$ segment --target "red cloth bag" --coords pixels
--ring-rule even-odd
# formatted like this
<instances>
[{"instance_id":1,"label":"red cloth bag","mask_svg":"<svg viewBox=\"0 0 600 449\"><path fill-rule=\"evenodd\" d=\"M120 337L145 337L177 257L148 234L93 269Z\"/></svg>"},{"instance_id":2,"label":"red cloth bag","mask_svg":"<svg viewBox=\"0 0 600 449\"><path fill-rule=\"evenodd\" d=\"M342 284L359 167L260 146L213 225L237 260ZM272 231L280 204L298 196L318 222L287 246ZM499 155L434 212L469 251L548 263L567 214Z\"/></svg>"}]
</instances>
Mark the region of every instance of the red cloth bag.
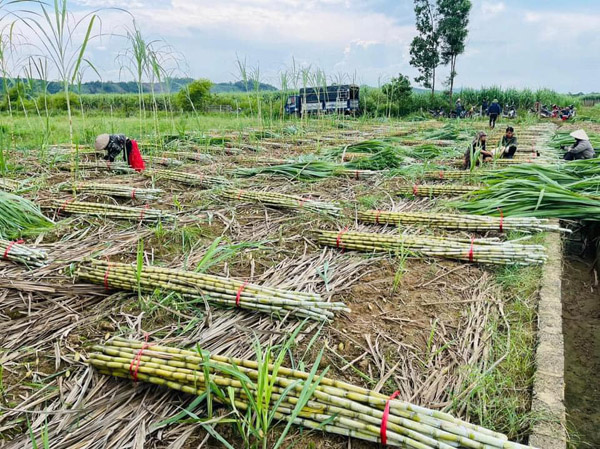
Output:
<instances>
[{"instance_id":1,"label":"red cloth bag","mask_svg":"<svg viewBox=\"0 0 600 449\"><path fill-rule=\"evenodd\" d=\"M137 143L135 140L131 140L132 147L131 152L129 158L129 163L130 167L139 172L145 170L145 164L140 151Z\"/></svg>"}]
</instances>

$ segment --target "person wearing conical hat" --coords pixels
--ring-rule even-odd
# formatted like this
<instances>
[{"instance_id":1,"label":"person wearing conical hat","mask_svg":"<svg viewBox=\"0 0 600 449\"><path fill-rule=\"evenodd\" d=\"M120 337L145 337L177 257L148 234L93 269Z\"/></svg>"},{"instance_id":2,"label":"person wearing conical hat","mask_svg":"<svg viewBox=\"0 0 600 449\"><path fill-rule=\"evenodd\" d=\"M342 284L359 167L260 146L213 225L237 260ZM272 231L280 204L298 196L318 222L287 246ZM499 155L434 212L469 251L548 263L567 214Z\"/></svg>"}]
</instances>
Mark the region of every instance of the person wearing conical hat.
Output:
<instances>
[{"instance_id":1,"label":"person wearing conical hat","mask_svg":"<svg viewBox=\"0 0 600 449\"><path fill-rule=\"evenodd\" d=\"M570 136L574 138L576 142L572 145L567 147L562 145L561 149L568 150L564 157L565 160L571 160L590 159L595 157L595 151L591 144L590 140L587 134L582 128L571 133Z\"/></svg>"},{"instance_id":2,"label":"person wearing conical hat","mask_svg":"<svg viewBox=\"0 0 600 449\"><path fill-rule=\"evenodd\" d=\"M128 138L122 134L108 135L110 134L102 134L96 137L94 146L97 151L105 151L106 153L103 158L105 160L109 162L114 162L117 157L121 154L123 155L123 160L129 164L129 166L137 171L141 171L145 169L145 165L140 152L136 141Z\"/></svg>"}]
</instances>

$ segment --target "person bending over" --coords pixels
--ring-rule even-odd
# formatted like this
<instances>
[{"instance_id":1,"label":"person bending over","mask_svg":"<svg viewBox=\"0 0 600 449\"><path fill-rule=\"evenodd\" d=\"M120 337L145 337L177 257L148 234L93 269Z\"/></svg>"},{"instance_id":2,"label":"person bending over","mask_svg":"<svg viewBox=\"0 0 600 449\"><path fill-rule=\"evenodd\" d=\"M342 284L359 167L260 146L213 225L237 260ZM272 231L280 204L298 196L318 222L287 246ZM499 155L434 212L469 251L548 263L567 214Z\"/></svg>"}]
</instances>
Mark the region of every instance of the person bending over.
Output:
<instances>
[{"instance_id":1,"label":"person bending over","mask_svg":"<svg viewBox=\"0 0 600 449\"><path fill-rule=\"evenodd\" d=\"M98 151L105 151L106 153L103 158L103 159L113 163L119 155L123 154L123 160L132 168L137 171L141 171L145 169L145 165L136 141L128 138L123 134L117 134L113 135L105 134L100 134L95 141L95 149Z\"/></svg>"}]
</instances>

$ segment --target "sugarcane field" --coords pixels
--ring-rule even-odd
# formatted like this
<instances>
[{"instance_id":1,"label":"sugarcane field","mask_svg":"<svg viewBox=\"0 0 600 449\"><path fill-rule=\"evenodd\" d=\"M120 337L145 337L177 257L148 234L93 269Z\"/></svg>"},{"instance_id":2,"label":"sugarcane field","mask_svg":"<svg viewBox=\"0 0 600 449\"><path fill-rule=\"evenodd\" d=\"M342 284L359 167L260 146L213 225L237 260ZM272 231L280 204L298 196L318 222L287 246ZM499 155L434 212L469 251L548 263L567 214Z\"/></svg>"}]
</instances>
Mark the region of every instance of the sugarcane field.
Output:
<instances>
[{"instance_id":1,"label":"sugarcane field","mask_svg":"<svg viewBox=\"0 0 600 449\"><path fill-rule=\"evenodd\" d=\"M0 448L13 449L287 449L366 449L384 447L423 449L600 449L600 158L600 95L597 88L600 12L591 2L448 0L266 2L259 0L132 2L0 1ZM573 69L571 77L535 62L550 57ZM569 40L556 31L564 16L580 25ZM489 39L490 30L503 28L510 33Z\"/></svg>"}]
</instances>

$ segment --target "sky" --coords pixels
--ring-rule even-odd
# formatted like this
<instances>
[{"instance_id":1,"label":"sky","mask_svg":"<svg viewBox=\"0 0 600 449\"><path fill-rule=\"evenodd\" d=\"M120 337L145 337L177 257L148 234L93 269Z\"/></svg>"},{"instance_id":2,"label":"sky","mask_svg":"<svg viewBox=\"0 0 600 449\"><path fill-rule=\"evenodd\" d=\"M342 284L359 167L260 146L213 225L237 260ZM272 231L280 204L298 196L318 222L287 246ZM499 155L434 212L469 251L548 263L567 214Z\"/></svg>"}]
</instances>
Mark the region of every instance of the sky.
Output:
<instances>
[{"instance_id":1,"label":"sky","mask_svg":"<svg viewBox=\"0 0 600 449\"><path fill-rule=\"evenodd\" d=\"M261 81L278 86L281 72L291 72L291 66L319 68L332 80L343 80L376 86L401 73L412 78L418 74L409 64L409 44L416 33L412 0L130 0L70 0L69 4L77 18L96 8L126 7L147 39L165 40L187 62L179 64L186 74L195 78L208 78L215 82L236 81L241 77L236 60L245 60L248 68L259 69ZM547 87L563 92L600 92L600 0L473 0L466 51L458 60L456 86L463 87L500 86L532 89ZM119 69L117 54L125 48L126 42L119 37L103 35L90 45L88 55L104 80L131 80L131 75ZM103 33L120 34L131 25L131 17L115 8L100 11ZM98 78L94 71L87 70L86 79ZM439 80L447 77L447 69L440 68Z\"/></svg>"}]
</instances>

